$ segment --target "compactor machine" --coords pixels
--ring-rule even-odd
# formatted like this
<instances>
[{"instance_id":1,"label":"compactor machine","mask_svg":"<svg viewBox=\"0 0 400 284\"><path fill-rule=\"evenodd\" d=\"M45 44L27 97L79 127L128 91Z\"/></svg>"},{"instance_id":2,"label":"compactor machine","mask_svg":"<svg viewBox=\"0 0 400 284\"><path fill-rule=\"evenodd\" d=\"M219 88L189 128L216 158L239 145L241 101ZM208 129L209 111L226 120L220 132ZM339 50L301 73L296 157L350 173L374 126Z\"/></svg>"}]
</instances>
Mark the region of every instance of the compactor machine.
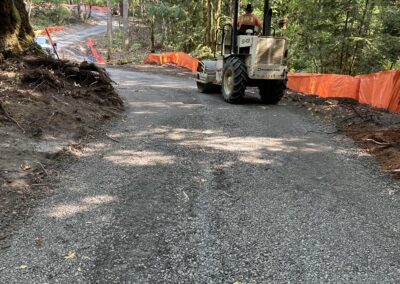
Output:
<instances>
[{"instance_id":1,"label":"compactor machine","mask_svg":"<svg viewBox=\"0 0 400 284\"><path fill-rule=\"evenodd\" d=\"M214 60L207 60L200 62L196 75L197 86L200 92L206 93L221 89L224 99L229 103L237 103L241 101L244 96L247 87L258 87L262 101L267 104L277 104L285 94L287 83L287 78L288 70L286 65L287 55L286 40L281 37L275 37L275 31L271 34L272 11L269 0L264 0L264 18L262 32L259 36L256 34L254 26L244 26L238 27L239 11L239 0L234 0L234 14L233 23L226 25L220 29L216 36L216 48L218 55Z\"/></svg>"}]
</instances>

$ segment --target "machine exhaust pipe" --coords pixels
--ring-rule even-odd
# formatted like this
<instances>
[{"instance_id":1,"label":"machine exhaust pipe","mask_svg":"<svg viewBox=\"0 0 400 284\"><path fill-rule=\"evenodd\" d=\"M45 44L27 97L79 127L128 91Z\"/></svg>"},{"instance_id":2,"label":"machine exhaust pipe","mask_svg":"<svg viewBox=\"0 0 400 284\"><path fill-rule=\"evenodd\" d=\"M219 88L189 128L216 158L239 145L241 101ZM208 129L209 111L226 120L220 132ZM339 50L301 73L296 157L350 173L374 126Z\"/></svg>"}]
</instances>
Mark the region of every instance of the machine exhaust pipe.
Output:
<instances>
[{"instance_id":1,"label":"machine exhaust pipe","mask_svg":"<svg viewBox=\"0 0 400 284\"><path fill-rule=\"evenodd\" d=\"M269 0L265 0L264 3L264 13L263 32L263 36L269 36L271 35L271 31L272 13L272 8L270 8L270 5Z\"/></svg>"}]
</instances>

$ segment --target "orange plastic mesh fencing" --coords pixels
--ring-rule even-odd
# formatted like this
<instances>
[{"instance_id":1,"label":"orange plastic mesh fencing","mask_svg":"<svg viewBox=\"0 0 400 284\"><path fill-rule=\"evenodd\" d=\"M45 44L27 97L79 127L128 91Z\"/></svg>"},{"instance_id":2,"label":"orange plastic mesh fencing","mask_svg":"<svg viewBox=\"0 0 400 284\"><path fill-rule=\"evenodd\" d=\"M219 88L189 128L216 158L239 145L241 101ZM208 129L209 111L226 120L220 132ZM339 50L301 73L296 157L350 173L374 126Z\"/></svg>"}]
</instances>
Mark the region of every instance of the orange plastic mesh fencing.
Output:
<instances>
[{"instance_id":1,"label":"orange plastic mesh fencing","mask_svg":"<svg viewBox=\"0 0 400 284\"><path fill-rule=\"evenodd\" d=\"M399 99L399 81L400 71L387 71L385 72L376 73L374 74L362 75L355 77L360 80L359 102L367 104L378 108L382 108L387 109L393 112L399 111L400 104Z\"/></svg>"},{"instance_id":2,"label":"orange plastic mesh fencing","mask_svg":"<svg viewBox=\"0 0 400 284\"><path fill-rule=\"evenodd\" d=\"M82 5L81 6L82 10L90 10L90 9L94 11L104 11L104 12L108 10L108 8L104 6L96 6L92 5L90 8L90 5L84 4ZM73 5L66 4L68 5L63 5L68 8L73 9L77 8L79 6L76 4L71 4Z\"/></svg>"},{"instance_id":3,"label":"orange plastic mesh fencing","mask_svg":"<svg viewBox=\"0 0 400 284\"><path fill-rule=\"evenodd\" d=\"M360 103L367 104L373 107L386 109L393 112L400 112L400 71L388 71L384 72L366 75L362 75L354 77L345 75L327 74L289 73L288 87L293 90L307 94L315 94L322 97L334 97L351 98L360 102Z\"/></svg>"},{"instance_id":4,"label":"orange plastic mesh fencing","mask_svg":"<svg viewBox=\"0 0 400 284\"><path fill-rule=\"evenodd\" d=\"M89 37L87 41L87 45L90 50L91 53L96 60L97 62L102 63L106 63L106 61L103 57L99 55L95 47L95 43L93 39L94 38Z\"/></svg>"},{"instance_id":5,"label":"orange plastic mesh fencing","mask_svg":"<svg viewBox=\"0 0 400 284\"><path fill-rule=\"evenodd\" d=\"M322 97L339 97L350 98L358 100L359 86L359 80L351 76L331 74L293 73L289 73L288 87L293 90L308 94L316 94Z\"/></svg>"},{"instance_id":6,"label":"orange plastic mesh fencing","mask_svg":"<svg viewBox=\"0 0 400 284\"><path fill-rule=\"evenodd\" d=\"M388 71L384 72L366 75L362 75L354 77L346 75L330 74L298 73L289 73L288 87L293 90L307 94L314 94L323 97L329 97L350 98L373 107L386 109L393 112L400 112L400 71ZM168 52L160 54L151 54L145 58L144 63L155 63L161 65L167 63L174 63L179 66L187 68L193 72L197 71L199 61L185 53L181 52Z\"/></svg>"},{"instance_id":7,"label":"orange plastic mesh fencing","mask_svg":"<svg viewBox=\"0 0 400 284\"><path fill-rule=\"evenodd\" d=\"M149 54L144 60L145 63L153 63L161 65L164 64L169 63L173 63L177 65L188 69L192 71L193 72L197 71L198 66L199 62L198 60L183 52L166 52L168 53L156 54Z\"/></svg>"},{"instance_id":8,"label":"orange plastic mesh fencing","mask_svg":"<svg viewBox=\"0 0 400 284\"><path fill-rule=\"evenodd\" d=\"M48 32L52 32L64 30L64 26L51 26L53 27L48 27L42 30L35 31L35 35L45 35L47 34L46 29Z\"/></svg>"}]
</instances>

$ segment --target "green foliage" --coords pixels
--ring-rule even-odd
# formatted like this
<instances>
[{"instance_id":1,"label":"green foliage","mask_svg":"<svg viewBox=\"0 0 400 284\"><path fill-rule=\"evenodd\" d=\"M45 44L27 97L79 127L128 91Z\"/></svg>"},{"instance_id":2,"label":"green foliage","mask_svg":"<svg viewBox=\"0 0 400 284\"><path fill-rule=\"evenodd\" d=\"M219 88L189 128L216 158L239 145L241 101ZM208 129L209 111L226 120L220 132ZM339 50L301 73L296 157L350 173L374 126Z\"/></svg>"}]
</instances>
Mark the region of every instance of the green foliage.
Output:
<instances>
[{"instance_id":1,"label":"green foliage","mask_svg":"<svg viewBox=\"0 0 400 284\"><path fill-rule=\"evenodd\" d=\"M285 17L289 20L288 28L284 32L290 43L289 47L290 55L289 64L291 71L299 71L329 73L358 74L374 72L393 68L400 55L400 39L399 35L400 27L400 1L396 0L379 1L367 0L329 0L325 1L305 0L293 0L291 1L275 1L275 9L278 15Z\"/></svg>"},{"instance_id":2,"label":"green foliage","mask_svg":"<svg viewBox=\"0 0 400 284\"><path fill-rule=\"evenodd\" d=\"M211 48L207 46L201 44L196 47L196 49L190 54L199 60L210 59L214 57L214 54Z\"/></svg>"},{"instance_id":3,"label":"green foliage","mask_svg":"<svg viewBox=\"0 0 400 284\"><path fill-rule=\"evenodd\" d=\"M64 7L60 5L55 5L57 6L51 7L44 6L46 7L37 6L32 10L31 23L32 27L36 30L39 30L49 26L56 26L69 24L73 17L71 10Z\"/></svg>"},{"instance_id":4,"label":"green foliage","mask_svg":"<svg viewBox=\"0 0 400 284\"><path fill-rule=\"evenodd\" d=\"M288 64L291 71L352 74L359 74L399 68L400 48L400 0L270 0L274 14L272 23L277 36L284 36L288 39L289 57ZM134 14L134 18L142 24L150 28L151 32L147 35L152 49L157 51L176 50L188 52L201 59L213 57L215 42L215 36L218 26L232 22L231 15L231 6L232 0L129 0L130 6ZM58 10L53 13L44 10L34 21L36 27L55 24L61 24L67 20L69 16L66 10ZM255 7L254 13L262 20L264 0L245 1L241 0L241 14L249 1ZM120 44L121 36L117 33L114 39L114 44ZM46 2L56 4L67 3L63 0L52 0ZM104 5L105 1L101 0L92 0L93 4ZM278 25L282 20L286 23L283 27ZM118 5L119 0L113 0L113 5ZM84 0L83 3L89 3L91 0ZM139 48L135 46L131 50Z\"/></svg>"}]
</instances>

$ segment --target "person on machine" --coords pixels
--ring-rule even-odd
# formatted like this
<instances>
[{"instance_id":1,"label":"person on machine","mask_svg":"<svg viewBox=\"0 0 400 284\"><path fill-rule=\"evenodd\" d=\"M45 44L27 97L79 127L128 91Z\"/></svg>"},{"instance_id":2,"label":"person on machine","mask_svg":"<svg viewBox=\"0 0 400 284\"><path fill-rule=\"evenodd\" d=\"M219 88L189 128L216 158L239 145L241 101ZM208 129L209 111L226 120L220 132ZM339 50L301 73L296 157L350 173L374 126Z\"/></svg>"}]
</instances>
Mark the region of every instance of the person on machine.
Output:
<instances>
[{"instance_id":1,"label":"person on machine","mask_svg":"<svg viewBox=\"0 0 400 284\"><path fill-rule=\"evenodd\" d=\"M245 14L241 15L239 18L238 24L239 32L242 33L246 33L246 30L249 29L253 30L255 34L259 34L261 30L262 24L261 20L255 15L253 13L253 9L252 4L248 4L245 10Z\"/></svg>"}]
</instances>

